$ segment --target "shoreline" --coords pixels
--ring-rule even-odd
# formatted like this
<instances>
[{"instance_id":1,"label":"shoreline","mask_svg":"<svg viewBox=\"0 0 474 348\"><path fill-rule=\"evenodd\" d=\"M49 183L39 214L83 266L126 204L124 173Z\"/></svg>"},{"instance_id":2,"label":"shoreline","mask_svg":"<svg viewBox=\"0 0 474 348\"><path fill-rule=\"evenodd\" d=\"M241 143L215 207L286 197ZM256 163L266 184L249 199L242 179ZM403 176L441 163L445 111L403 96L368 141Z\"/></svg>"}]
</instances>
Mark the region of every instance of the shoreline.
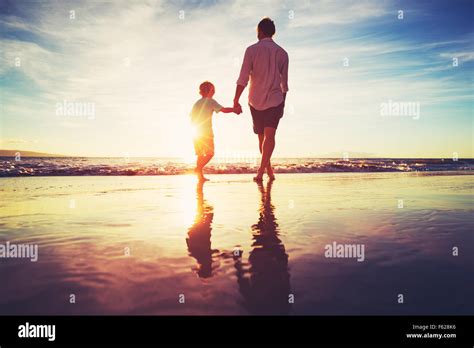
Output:
<instances>
[{"instance_id":1,"label":"shoreline","mask_svg":"<svg viewBox=\"0 0 474 348\"><path fill-rule=\"evenodd\" d=\"M460 170L456 171L363 171L317 172L281 172L275 171L277 180L280 175L286 175L290 174L299 175L336 175L334 174L347 175L358 174L362 175L367 174L409 174L417 176L447 176L470 175L474 175L474 170ZM194 172L190 171L185 173L153 174L123 174L119 175L115 174L106 175L102 174L97 175L93 174L77 175L78 174L64 175L27 175L5 176L0 176L0 179L13 178L34 178L43 177L47 178L58 177L168 177L195 176ZM251 176L255 175L255 173L239 173L230 172L226 173L205 173L206 176L246 175ZM264 178L265 182L267 177L265 173Z\"/></svg>"}]
</instances>

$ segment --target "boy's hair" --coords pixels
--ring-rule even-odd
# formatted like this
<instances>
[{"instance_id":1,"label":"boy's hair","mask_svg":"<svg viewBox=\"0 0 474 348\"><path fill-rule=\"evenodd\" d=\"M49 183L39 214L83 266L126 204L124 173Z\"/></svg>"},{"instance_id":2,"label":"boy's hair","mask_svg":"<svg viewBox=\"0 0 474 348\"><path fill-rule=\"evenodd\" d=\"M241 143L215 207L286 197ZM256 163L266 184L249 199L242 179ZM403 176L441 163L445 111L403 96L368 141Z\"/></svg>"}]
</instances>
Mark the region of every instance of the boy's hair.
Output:
<instances>
[{"instance_id":1,"label":"boy's hair","mask_svg":"<svg viewBox=\"0 0 474 348\"><path fill-rule=\"evenodd\" d=\"M268 37L272 37L275 33L276 31L274 22L269 17L265 17L259 22L258 26L258 30L262 32L263 32L264 35Z\"/></svg>"},{"instance_id":2,"label":"boy's hair","mask_svg":"<svg viewBox=\"0 0 474 348\"><path fill-rule=\"evenodd\" d=\"M201 83L200 87L199 85L200 94L204 96L204 95L208 95L211 90L214 89L215 91L215 89L214 85L210 82L208 81L204 81L206 82Z\"/></svg>"}]
</instances>

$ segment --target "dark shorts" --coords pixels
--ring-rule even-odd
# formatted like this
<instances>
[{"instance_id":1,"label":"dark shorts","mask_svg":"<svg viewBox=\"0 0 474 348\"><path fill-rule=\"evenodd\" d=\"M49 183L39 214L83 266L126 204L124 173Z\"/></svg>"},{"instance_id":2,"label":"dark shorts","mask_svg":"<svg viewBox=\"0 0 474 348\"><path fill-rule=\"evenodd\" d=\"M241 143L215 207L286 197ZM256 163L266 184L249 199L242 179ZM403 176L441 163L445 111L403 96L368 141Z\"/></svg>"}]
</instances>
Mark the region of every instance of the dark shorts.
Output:
<instances>
[{"instance_id":1,"label":"dark shorts","mask_svg":"<svg viewBox=\"0 0 474 348\"><path fill-rule=\"evenodd\" d=\"M194 146L196 155L201 156L210 155L214 155L214 139L213 135L208 135L204 136L201 136L194 139Z\"/></svg>"},{"instance_id":2,"label":"dark shorts","mask_svg":"<svg viewBox=\"0 0 474 348\"><path fill-rule=\"evenodd\" d=\"M264 127L269 127L277 129L280 119L283 115L284 111L284 103L281 103L280 105L263 110L257 110L250 106L253 122L253 129L255 134L264 134Z\"/></svg>"}]
</instances>

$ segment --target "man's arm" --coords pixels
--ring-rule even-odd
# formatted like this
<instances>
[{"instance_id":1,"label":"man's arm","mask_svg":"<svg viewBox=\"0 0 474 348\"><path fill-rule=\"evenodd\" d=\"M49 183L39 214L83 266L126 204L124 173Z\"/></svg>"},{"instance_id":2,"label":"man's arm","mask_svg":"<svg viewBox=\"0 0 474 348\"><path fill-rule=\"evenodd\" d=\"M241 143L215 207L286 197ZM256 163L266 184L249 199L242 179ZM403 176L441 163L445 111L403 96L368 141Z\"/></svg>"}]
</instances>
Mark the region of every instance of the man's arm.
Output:
<instances>
[{"instance_id":1,"label":"man's arm","mask_svg":"<svg viewBox=\"0 0 474 348\"><path fill-rule=\"evenodd\" d=\"M281 81L280 85L284 98L284 103L286 99L286 95L289 89L288 88L288 76L289 58L287 53L285 52L282 65L280 69L280 75Z\"/></svg>"},{"instance_id":2,"label":"man's arm","mask_svg":"<svg viewBox=\"0 0 474 348\"><path fill-rule=\"evenodd\" d=\"M242 93L246 86L247 86L252 68L252 64L251 49L247 48L244 55L244 59L242 65L235 92L234 101L234 107L240 107L239 101Z\"/></svg>"},{"instance_id":3,"label":"man's arm","mask_svg":"<svg viewBox=\"0 0 474 348\"><path fill-rule=\"evenodd\" d=\"M246 87L238 84L237 84L235 92L234 101L234 107L240 107L239 101L242 93L245 88Z\"/></svg>"}]
</instances>

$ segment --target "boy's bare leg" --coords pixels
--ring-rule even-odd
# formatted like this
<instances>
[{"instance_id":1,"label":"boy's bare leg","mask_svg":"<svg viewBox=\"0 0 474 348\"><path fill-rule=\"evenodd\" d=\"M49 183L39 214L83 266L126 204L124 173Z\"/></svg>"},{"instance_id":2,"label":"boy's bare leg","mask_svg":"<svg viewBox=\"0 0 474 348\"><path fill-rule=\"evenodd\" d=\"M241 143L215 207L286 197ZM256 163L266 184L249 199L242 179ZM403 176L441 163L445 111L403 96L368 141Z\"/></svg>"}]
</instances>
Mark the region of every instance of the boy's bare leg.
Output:
<instances>
[{"instance_id":1,"label":"boy's bare leg","mask_svg":"<svg viewBox=\"0 0 474 348\"><path fill-rule=\"evenodd\" d=\"M257 176L253 178L256 181L261 181L263 178L263 174L269 165L271 169L271 164L270 160L275 146L275 137L276 129L271 127L265 127L264 129L263 142L261 147L262 157L260 167L258 171ZM272 175L273 173L272 169L271 171ZM260 134L259 139L260 141Z\"/></svg>"},{"instance_id":2,"label":"boy's bare leg","mask_svg":"<svg viewBox=\"0 0 474 348\"><path fill-rule=\"evenodd\" d=\"M213 153L211 154L206 154L204 157L202 167L203 167L208 164L211 159L212 159L214 155Z\"/></svg>"},{"instance_id":3,"label":"boy's bare leg","mask_svg":"<svg viewBox=\"0 0 474 348\"><path fill-rule=\"evenodd\" d=\"M199 179L202 180L209 180L205 178L203 174L203 169L206 164L211 160L214 154L205 154L207 155L198 156L197 160L196 171L197 174Z\"/></svg>"},{"instance_id":4,"label":"boy's bare leg","mask_svg":"<svg viewBox=\"0 0 474 348\"><path fill-rule=\"evenodd\" d=\"M205 157L206 156L199 155L197 158L196 166L195 171L199 179L203 178L203 164Z\"/></svg>"}]
</instances>

